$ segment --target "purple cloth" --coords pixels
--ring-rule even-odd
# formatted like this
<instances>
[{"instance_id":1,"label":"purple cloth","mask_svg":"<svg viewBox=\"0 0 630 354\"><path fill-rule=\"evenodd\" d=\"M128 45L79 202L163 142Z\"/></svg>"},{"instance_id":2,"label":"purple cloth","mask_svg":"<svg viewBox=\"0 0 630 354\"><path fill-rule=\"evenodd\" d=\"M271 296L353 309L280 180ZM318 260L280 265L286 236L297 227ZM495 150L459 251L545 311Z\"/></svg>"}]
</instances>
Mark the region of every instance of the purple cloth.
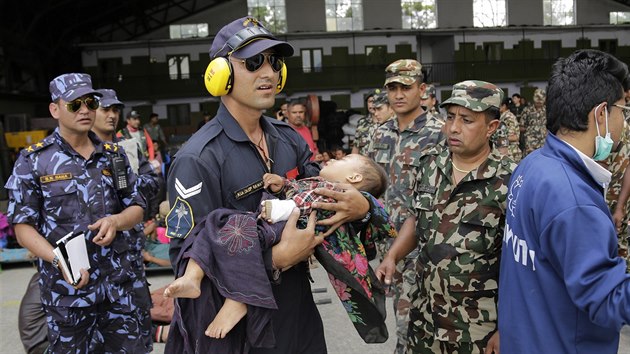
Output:
<instances>
[{"instance_id":1,"label":"purple cloth","mask_svg":"<svg viewBox=\"0 0 630 354\"><path fill-rule=\"evenodd\" d=\"M173 321L178 324L171 329L180 335L169 335L168 352L184 352L193 353L200 349L204 352L219 353L245 353L252 347L274 347L275 341L271 321L272 313L277 307L263 260L263 253L279 240L284 224L271 225L264 221L257 219L254 213L223 209L217 209L212 212L196 227L185 241L178 266L180 277L185 271L188 259L193 258L206 273L201 285L201 296L197 299L177 299L175 309L174 318L187 318L187 321ZM218 340L205 336L204 331L219 311L226 297L247 304L247 316L229 332L225 339ZM200 339L195 343L194 338Z\"/></svg>"}]
</instances>

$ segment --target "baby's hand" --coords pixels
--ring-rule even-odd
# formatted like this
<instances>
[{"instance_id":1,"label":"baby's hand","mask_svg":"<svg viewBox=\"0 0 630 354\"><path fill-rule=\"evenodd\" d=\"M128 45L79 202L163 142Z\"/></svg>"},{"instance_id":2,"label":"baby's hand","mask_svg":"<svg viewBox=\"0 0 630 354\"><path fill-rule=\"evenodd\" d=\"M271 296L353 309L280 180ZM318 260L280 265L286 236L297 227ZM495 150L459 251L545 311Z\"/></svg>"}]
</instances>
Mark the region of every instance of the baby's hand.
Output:
<instances>
[{"instance_id":1,"label":"baby's hand","mask_svg":"<svg viewBox=\"0 0 630 354\"><path fill-rule=\"evenodd\" d=\"M284 182L282 177L278 175L269 173L265 173L263 176L264 188L267 189L267 188L274 193L277 193L281 191L284 185Z\"/></svg>"}]
</instances>

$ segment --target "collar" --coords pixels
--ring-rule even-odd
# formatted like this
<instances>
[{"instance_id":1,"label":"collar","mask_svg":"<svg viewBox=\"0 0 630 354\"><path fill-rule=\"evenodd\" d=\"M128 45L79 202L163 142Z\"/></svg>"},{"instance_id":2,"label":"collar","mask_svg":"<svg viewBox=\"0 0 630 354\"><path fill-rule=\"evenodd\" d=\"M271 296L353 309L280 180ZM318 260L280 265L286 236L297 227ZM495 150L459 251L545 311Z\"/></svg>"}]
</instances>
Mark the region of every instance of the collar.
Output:
<instances>
[{"instance_id":1,"label":"collar","mask_svg":"<svg viewBox=\"0 0 630 354\"><path fill-rule=\"evenodd\" d=\"M426 124L427 118L427 111L425 111L414 120L404 131L408 131L417 132L421 130ZM390 119L386 121L383 125L387 125L391 130L399 131L399 125L398 120L396 115L394 114Z\"/></svg>"},{"instance_id":2,"label":"collar","mask_svg":"<svg viewBox=\"0 0 630 354\"><path fill-rule=\"evenodd\" d=\"M499 153L497 149L492 149L485 161L463 179L460 183L465 181L489 179L502 174L508 173L512 173L516 165L504 156ZM427 155L437 155L434 163L446 176L451 176L453 167L451 161L452 159L450 151L445 140L425 151Z\"/></svg>"},{"instance_id":3,"label":"collar","mask_svg":"<svg viewBox=\"0 0 630 354\"><path fill-rule=\"evenodd\" d=\"M606 189L611 180L612 173L603 167L598 163L594 160L583 153L579 150L563 140L558 139L569 146L575 150L580 158L583 162L586 168L596 182L600 184L605 189Z\"/></svg>"},{"instance_id":4,"label":"collar","mask_svg":"<svg viewBox=\"0 0 630 354\"><path fill-rule=\"evenodd\" d=\"M241 142L250 142L250 140L236 120L222 103L221 103L217 112L216 118L226 134L231 140ZM277 130L267 119L264 115L261 115L259 121L262 128L266 135L271 137L278 138L279 134Z\"/></svg>"},{"instance_id":5,"label":"collar","mask_svg":"<svg viewBox=\"0 0 630 354\"><path fill-rule=\"evenodd\" d=\"M66 150L71 152L75 154L78 154L66 140L61 136L59 132L58 126L53 132L53 136L59 145L64 147ZM103 143L98 137L95 133L90 130L88 133L88 137L94 145L95 149L94 153L103 153Z\"/></svg>"}]
</instances>

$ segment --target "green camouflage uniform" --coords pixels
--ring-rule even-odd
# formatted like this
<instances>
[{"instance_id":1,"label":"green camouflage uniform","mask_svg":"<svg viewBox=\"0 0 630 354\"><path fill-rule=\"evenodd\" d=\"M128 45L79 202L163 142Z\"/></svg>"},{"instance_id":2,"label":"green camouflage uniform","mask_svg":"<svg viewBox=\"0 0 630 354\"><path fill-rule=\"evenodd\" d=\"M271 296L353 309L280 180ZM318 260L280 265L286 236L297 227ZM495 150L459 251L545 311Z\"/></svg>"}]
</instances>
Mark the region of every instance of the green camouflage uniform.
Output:
<instances>
[{"instance_id":1,"label":"green camouflage uniform","mask_svg":"<svg viewBox=\"0 0 630 354\"><path fill-rule=\"evenodd\" d=\"M491 146L496 149L501 148L508 148L509 146L508 133L508 129L506 125L502 120L500 123L496 131L491 135L490 140Z\"/></svg>"},{"instance_id":2,"label":"green camouflage uniform","mask_svg":"<svg viewBox=\"0 0 630 354\"><path fill-rule=\"evenodd\" d=\"M463 178L456 187L452 181L452 166L448 148L442 145L430 150L423 159L415 186L414 199L414 208L417 214L417 234L423 244L417 266L422 269L418 276L419 283L412 294L412 307L410 315L408 352L434 352L435 348L457 348L461 345L462 352L481 352L496 328L499 260L505 217L505 206L508 182L515 165L507 156L502 156L494 149L486 162ZM439 349L444 352L452 351Z\"/></svg>"},{"instance_id":3,"label":"green camouflage uniform","mask_svg":"<svg viewBox=\"0 0 630 354\"><path fill-rule=\"evenodd\" d=\"M367 156L371 137L375 129L376 125L373 121L371 114L366 115L358 120L357 125L353 146L359 150L359 154Z\"/></svg>"},{"instance_id":4,"label":"green camouflage uniform","mask_svg":"<svg viewBox=\"0 0 630 354\"><path fill-rule=\"evenodd\" d=\"M499 260L505 219L506 201L509 180L515 165L509 157L501 155L496 149L492 150L484 163L464 176L458 184L454 184L451 154L447 144L442 143L426 151L420 162L420 169L415 180L412 204L417 219L416 234L422 246L418 260L418 283L411 294L412 304L408 334L408 353L481 353L496 329ZM499 106L504 92L490 83L470 80L454 85L453 95L441 105L456 104L480 113L492 106Z\"/></svg>"},{"instance_id":5,"label":"green camouflage uniform","mask_svg":"<svg viewBox=\"0 0 630 354\"><path fill-rule=\"evenodd\" d=\"M614 213L617 206L617 202L621 189L624 174L630 162L630 126L624 122L624 129L621 136L618 149L609 156L606 161L609 170L612 174L611 181L609 185L606 198L612 214ZM625 208L624 217L618 235L618 251L620 256L624 258L629 265L627 269L630 273L630 258L628 255L628 212L630 209L630 204L627 200Z\"/></svg>"},{"instance_id":6,"label":"green camouflage uniform","mask_svg":"<svg viewBox=\"0 0 630 354\"><path fill-rule=\"evenodd\" d=\"M413 184L424 149L437 143L444 139L441 132L442 123L435 119L431 119L427 114L423 113L413 121L411 125L400 132L398 119L391 119L377 128L369 150L369 156L382 166L389 175L389 185L384 195L384 203L392 221L398 231L409 215L408 207L413 189ZM407 294L415 282L415 276L416 272L413 268L418 252L413 252L403 261L398 264L399 273L394 276L394 308L397 325L397 343L396 352L401 353L405 349L408 324L408 314L410 302ZM405 85L412 85L415 81L415 77L421 74L421 64L414 60L398 60L387 67L386 72L388 77L385 84L392 82L399 82Z\"/></svg>"},{"instance_id":7,"label":"green camouflage uniform","mask_svg":"<svg viewBox=\"0 0 630 354\"><path fill-rule=\"evenodd\" d=\"M507 135L515 135L520 138L519 124L515 115L510 111L508 110L501 114L500 120L506 126L507 130ZM522 155L522 153L519 147L519 142L518 140L514 142L508 142L508 156L516 163L520 162Z\"/></svg>"},{"instance_id":8,"label":"green camouflage uniform","mask_svg":"<svg viewBox=\"0 0 630 354\"><path fill-rule=\"evenodd\" d=\"M543 146L547 135L546 120L546 109L544 105L545 93L542 89L537 89L534 94L534 101L542 101L543 105L541 109L537 109L532 105L527 107L523 112L521 118L521 126L525 127L525 150L523 153L523 158L535 150Z\"/></svg>"}]
</instances>

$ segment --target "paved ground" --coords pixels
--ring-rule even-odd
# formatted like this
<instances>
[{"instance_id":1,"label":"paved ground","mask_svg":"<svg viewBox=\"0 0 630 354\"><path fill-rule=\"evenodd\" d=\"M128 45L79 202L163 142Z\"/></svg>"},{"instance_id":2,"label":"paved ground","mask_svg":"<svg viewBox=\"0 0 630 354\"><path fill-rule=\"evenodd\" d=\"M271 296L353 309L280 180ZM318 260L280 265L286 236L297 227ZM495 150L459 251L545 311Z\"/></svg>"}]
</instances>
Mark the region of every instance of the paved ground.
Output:
<instances>
[{"instance_id":1,"label":"paved ground","mask_svg":"<svg viewBox=\"0 0 630 354\"><path fill-rule=\"evenodd\" d=\"M324 271L320 267L313 270L314 281L313 288L327 288L327 293L315 293L316 300L323 299L331 299L331 303L318 306L324 322L326 337L330 354L375 354L392 353L395 343L394 321L390 315L387 320L390 335L390 339L384 344L365 344L357 334L342 308L341 304L334 294ZM19 304L27 283L35 269L27 264L6 266L0 273L0 353L24 353L19 337L18 330L18 312ZM171 276L167 273L149 274L149 281L153 290L171 282ZM626 326L622 332L619 354L630 354L630 328ZM164 353L164 344L155 344L154 353ZM392 305L389 300L387 306L389 312Z\"/></svg>"}]
</instances>

